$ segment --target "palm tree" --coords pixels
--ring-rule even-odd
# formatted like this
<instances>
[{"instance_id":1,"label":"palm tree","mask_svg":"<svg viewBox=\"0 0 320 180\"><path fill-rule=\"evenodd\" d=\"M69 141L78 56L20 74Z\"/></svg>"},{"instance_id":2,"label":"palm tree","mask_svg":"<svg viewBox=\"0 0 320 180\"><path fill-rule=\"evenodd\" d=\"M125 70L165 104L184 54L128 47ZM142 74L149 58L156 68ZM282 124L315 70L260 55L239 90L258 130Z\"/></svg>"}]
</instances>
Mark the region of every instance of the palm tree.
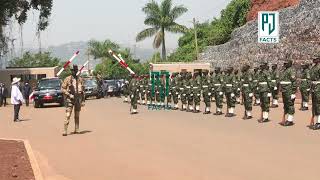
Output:
<instances>
[{"instance_id":1,"label":"palm tree","mask_svg":"<svg viewBox=\"0 0 320 180\"><path fill-rule=\"evenodd\" d=\"M159 4L153 0L147 4L141 9L147 16L144 22L145 25L152 26L144 30L139 33L136 38L136 42L141 41L149 37L155 36L153 43L153 48L159 48L162 44L162 59L166 60L166 55L165 34L165 30L174 33L182 33L186 32L187 28L186 27L175 22L175 20L189 10L182 5L172 7L172 0L163 0L161 4Z\"/></svg>"}]
</instances>

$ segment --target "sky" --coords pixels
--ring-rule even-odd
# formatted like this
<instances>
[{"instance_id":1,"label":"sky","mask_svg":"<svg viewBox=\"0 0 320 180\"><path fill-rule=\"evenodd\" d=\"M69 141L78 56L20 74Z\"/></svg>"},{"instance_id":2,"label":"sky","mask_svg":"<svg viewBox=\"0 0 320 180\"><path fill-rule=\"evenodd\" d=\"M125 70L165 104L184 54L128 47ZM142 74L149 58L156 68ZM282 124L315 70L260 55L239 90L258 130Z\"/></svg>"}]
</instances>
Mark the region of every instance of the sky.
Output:
<instances>
[{"instance_id":1,"label":"sky","mask_svg":"<svg viewBox=\"0 0 320 180\"><path fill-rule=\"evenodd\" d=\"M136 45L137 47L151 49L152 47L152 38L138 43L135 42L135 38L138 33L146 27L144 23L145 14L141 11L142 7L150 0L77 0L54 0L53 10L50 19L50 25L46 31L41 34L41 43L43 47L64 44L69 42L86 41L93 39L100 40L110 39L118 43L132 46ZM192 19L195 18L200 22L211 20L215 17L219 17L220 12L232 0L173 0L173 5L178 5L182 4L190 10L176 21L188 27L192 27ZM38 42L35 36L35 32L37 21L37 12L30 12L28 21L23 28L23 40L25 48L38 48ZM167 47L172 49L177 47L177 41L180 35L167 34L166 39ZM160 0L155 1L160 2Z\"/></svg>"}]
</instances>

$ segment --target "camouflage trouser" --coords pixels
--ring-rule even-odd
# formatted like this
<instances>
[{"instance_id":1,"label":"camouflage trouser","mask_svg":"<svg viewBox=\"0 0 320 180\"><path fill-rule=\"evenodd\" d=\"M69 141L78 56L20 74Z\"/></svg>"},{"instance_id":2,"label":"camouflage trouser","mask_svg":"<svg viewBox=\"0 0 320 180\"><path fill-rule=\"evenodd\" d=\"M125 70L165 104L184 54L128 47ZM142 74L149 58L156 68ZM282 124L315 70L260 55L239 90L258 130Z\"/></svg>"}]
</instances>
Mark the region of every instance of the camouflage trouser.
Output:
<instances>
[{"instance_id":1,"label":"camouflage trouser","mask_svg":"<svg viewBox=\"0 0 320 180\"><path fill-rule=\"evenodd\" d=\"M151 102L152 96L151 98L152 94L151 91L148 89L146 93L147 101Z\"/></svg>"},{"instance_id":2,"label":"camouflage trouser","mask_svg":"<svg viewBox=\"0 0 320 180\"><path fill-rule=\"evenodd\" d=\"M211 107L211 93L209 96L209 90L205 89L203 92L203 96L204 102L206 106L207 107Z\"/></svg>"},{"instance_id":3,"label":"camouflage trouser","mask_svg":"<svg viewBox=\"0 0 320 180\"><path fill-rule=\"evenodd\" d=\"M185 91L182 91L181 98L182 105L183 104L187 104L187 95Z\"/></svg>"},{"instance_id":4,"label":"camouflage trouser","mask_svg":"<svg viewBox=\"0 0 320 180\"><path fill-rule=\"evenodd\" d=\"M232 92L226 92L227 107L228 108L235 108L236 98L235 94Z\"/></svg>"},{"instance_id":5,"label":"camouflage trouser","mask_svg":"<svg viewBox=\"0 0 320 180\"><path fill-rule=\"evenodd\" d=\"M269 92L260 92L259 96L261 101L260 104L260 105L262 112L269 112L270 110L270 97L268 97Z\"/></svg>"},{"instance_id":6,"label":"camouflage trouser","mask_svg":"<svg viewBox=\"0 0 320 180\"><path fill-rule=\"evenodd\" d=\"M259 99L260 99L260 94L258 89L257 88L256 86L254 89L254 96L256 100Z\"/></svg>"},{"instance_id":7,"label":"camouflage trouser","mask_svg":"<svg viewBox=\"0 0 320 180\"><path fill-rule=\"evenodd\" d=\"M195 90L193 94L194 94L194 105L200 105L201 99L201 89L200 92L198 88L197 90Z\"/></svg>"},{"instance_id":8,"label":"camouflage trouser","mask_svg":"<svg viewBox=\"0 0 320 180\"><path fill-rule=\"evenodd\" d=\"M172 93L173 100L174 104L178 104L178 99L179 101L178 97L179 93L175 90L173 90Z\"/></svg>"},{"instance_id":9,"label":"camouflage trouser","mask_svg":"<svg viewBox=\"0 0 320 180\"><path fill-rule=\"evenodd\" d=\"M172 92L171 90L168 92L167 101L168 104L172 102Z\"/></svg>"},{"instance_id":10,"label":"camouflage trouser","mask_svg":"<svg viewBox=\"0 0 320 180\"><path fill-rule=\"evenodd\" d=\"M156 91L155 96L156 102L159 103L160 103L161 99L161 97L159 96L161 96L159 91Z\"/></svg>"},{"instance_id":11,"label":"camouflage trouser","mask_svg":"<svg viewBox=\"0 0 320 180\"><path fill-rule=\"evenodd\" d=\"M246 111L252 111L253 94L250 90L249 90L243 89L242 94L243 99L244 103L244 107Z\"/></svg>"},{"instance_id":12,"label":"camouflage trouser","mask_svg":"<svg viewBox=\"0 0 320 180\"><path fill-rule=\"evenodd\" d=\"M80 116L81 106L82 105L78 104L77 103L76 108L74 108L75 106L75 105L70 102L66 102L66 118L64 122L64 129L65 133L67 133L67 129L70 122L71 116L74 109L76 110L74 112L75 129L75 132L78 132L79 130L79 120Z\"/></svg>"},{"instance_id":13,"label":"camouflage trouser","mask_svg":"<svg viewBox=\"0 0 320 180\"><path fill-rule=\"evenodd\" d=\"M279 87L276 86L276 90L275 91L275 87L270 88L273 89L271 91L272 95L272 99L277 100L279 99Z\"/></svg>"},{"instance_id":14,"label":"camouflage trouser","mask_svg":"<svg viewBox=\"0 0 320 180\"><path fill-rule=\"evenodd\" d=\"M130 97L131 97L131 107L136 110L137 109L137 105L139 94L138 92L133 92Z\"/></svg>"},{"instance_id":15,"label":"camouflage trouser","mask_svg":"<svg viewBox=\"0 0 320 180\"><path fill-rule=\"evenodd\" d=\"M216 107L222 109L223 107L223 92L221 91L215 91L215 97L216 103Z\"/></svg>"},{"instance_id":16,"label":"camouflage trouser","mask_svg":"<svg viewBox=\"0 0 320 180\"><path fill-rule=\"evenodd\" d=\"M302 99L302 103L305 102L309 102L310 90L309 92L307 88L300 88L300 91Z\"/></svg>"},{"instance_id":17,"label":"camouflage trouser","mask_svg":"<svg viewBox=\"0 0 320 180\"><path fill-rule=\"evenodd\" d=\"M285 114L294 115L295 113L295 109L294 105L295 99L291 99L291 95L294 94L293 92L289 91L284 91L286 92L282 92L282 96L284 105L284 112Z\"/></svg>"},{"instance_id":18,"label":"camouflage trouser","mask_svg":"<svg viewBox=\"0 0 320 180\"><path fill-rule=\"evenodd\" d=\"M320 91L314 91L311 93L312 99L312 114L315 116L319 116L320 114Z\"/></svg>"},{"instance_id":19,"label":"camouflage trouser","mask_svg":"<svg viewBox=\"0 0 320 180\"><path fill-rule=\"evenodd\" d=\"M144 100L146 99L146 91L147 90L143 89L141 91L141 99Z\"/></svg>"},{"instance_id":20,"label":"camouflage trouser","mask_svg":"<svg viewBox=\"0 0 320 180\"><path fill-rule=\"evenodd\" d=\"M194 97L193 93L189 93L191 94L187 94L188 104L189 106L193 106Z\"/></svg>"}]
</instances>

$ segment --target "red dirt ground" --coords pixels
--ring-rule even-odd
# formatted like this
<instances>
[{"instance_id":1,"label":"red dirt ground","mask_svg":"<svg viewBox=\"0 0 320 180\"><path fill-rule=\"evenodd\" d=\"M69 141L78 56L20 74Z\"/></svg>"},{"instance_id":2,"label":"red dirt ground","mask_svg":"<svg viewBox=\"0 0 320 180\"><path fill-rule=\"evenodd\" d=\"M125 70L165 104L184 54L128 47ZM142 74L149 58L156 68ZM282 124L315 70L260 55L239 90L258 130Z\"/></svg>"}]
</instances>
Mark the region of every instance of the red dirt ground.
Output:
<instances>
[{"instance_id":1,"label":"red dirt ground","mask_svg":"<svg viewBox=\"0 0 320 180\"><path fill-rule=\"evenodd\" d=\"M35 180L34 176L30 162L26 150L22 141L0 140L0 180Z\"/></svg>"}]
</instances>

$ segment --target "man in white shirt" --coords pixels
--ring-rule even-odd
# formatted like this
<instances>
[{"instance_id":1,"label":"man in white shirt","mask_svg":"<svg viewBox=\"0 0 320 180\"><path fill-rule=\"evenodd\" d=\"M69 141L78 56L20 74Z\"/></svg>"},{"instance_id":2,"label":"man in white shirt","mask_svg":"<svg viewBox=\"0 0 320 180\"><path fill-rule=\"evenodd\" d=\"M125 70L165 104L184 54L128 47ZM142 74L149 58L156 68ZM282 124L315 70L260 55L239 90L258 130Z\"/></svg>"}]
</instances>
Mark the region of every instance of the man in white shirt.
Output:
<instances>
[{"instance_id":1,"label":"man in white shirt","mask_svg":"<svg viewBox=\"0 0 320 180\"><path fill-rule=\"evenodd\" d=\"M20 80L22 79L14 77L12 82L11 97L11 104L15 105L14 106L14 122L19 122L19 114L20 108L24 101L24 100L23 96L19 88Z\"/></svg>"}]
</instances>

